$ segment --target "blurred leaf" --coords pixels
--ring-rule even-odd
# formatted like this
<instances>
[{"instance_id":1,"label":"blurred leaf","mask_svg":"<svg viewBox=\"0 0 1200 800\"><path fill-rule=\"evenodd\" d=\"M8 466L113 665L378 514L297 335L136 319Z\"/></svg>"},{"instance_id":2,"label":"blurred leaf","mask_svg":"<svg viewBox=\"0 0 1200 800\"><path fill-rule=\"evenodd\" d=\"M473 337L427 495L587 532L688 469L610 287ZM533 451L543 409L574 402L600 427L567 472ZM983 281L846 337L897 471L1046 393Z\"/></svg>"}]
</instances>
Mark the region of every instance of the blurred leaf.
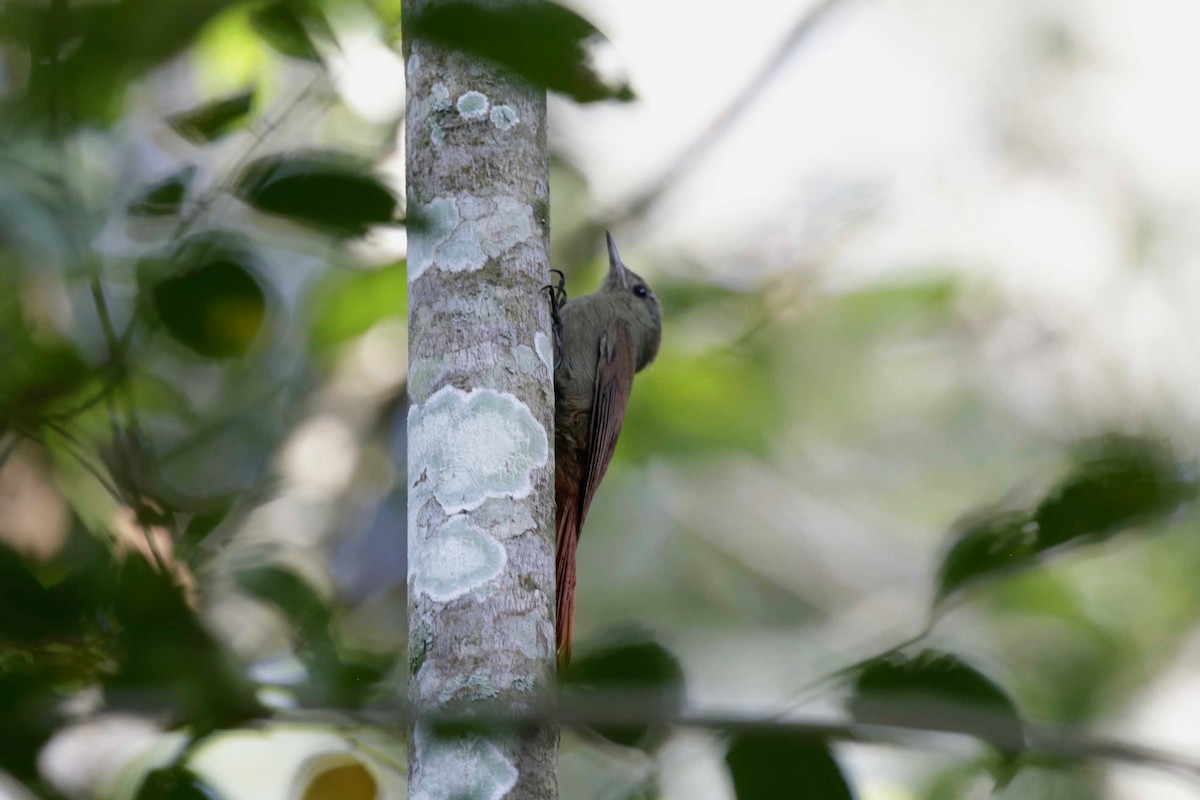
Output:
<instances>
[{"instance_id":1,"label":"blurred leaf","mask_svg":"<svg viewBox=\"0 0 1200 800\"><path fill-rule=\"evenodd\" d=\"M282 54L295 58L312 61L320 61L319 52L313 41L314 33L331 42L336 41L327 21L317 4L300 0L276 0L251 13L251 25L268 44Z\"/></svg>"},{"instance_id":2,"label":"blurred leaf","mask_svg":"<svg viewBox=\"0 0 1200 800\"><path fill-rule=\"evenodd\" d=\"M164 179L152 185L127 206L128 213L137 216L160 216L177 214L191 187L196 171L195 165L189 165Z\"/></svg>"},{"instance_id":3,"label":"blurred leaf","mask_svg":"<svg viewBox=\"0 0 1200 800\"><path fill-rule=\"evenodd\" d=\"M263 712L255 697L253 687L238 668L231 654L210 634L187 599L174 574L165 574L139 556L128 556L123 563L113 595L113 615L121 633L122 648L116 673L105 684L105 695L111 706L171 714L173 724L189 724L198 732L236 725L259 716Z\"/></svg>"},{"instance_id":4,"label":"blurred leaf","mask_svg":"<svg viewBox=\"0 0 1200 800\"><path fill-rule=\"evenodd\" d=\"M943 558L938 577L938 584L935 602L939 602L960 588L982 578L1002 574L1030 563L1039 553L1035 524L1028 512L1001 511L979 514L957 525L952 544Z\"/></svg>"},{"instance_id":5,"label":"blurred leaf","mask_svg":"<svg viewBox=\"0 0 1200 800\"><path fill-rule=\"evenodd\" d=\"M1197 486L1193 466L1181 464L1166 445L1156 440L1127 436L1112 436L1086 443L1079 449L1076 466L1066 480L1038 506L1035 516L1042 548L1051 547L1085 536L1101 537L1172 514L1184 503L1194 498Z\"/></svg>"},{"instance_id":6,"label":"blurred leaf","mask_svg":"<svg viewBox=\"0 0 1200 800\"><path fill-rule=\"evenodd\" d=\"M188 239L166 263L174 273L154 283L154 274L164 268L158 261L144 266L141 280L153 282L150 292L154 310L171 336L202 356L213 358L230 358L244 355L259 333L266 315L266 301L263 291L248 265L252 263L250 252L239 238L217 232L209 232Z\"/></svg>"},{"instance_id":7,"label":"blurred leaf","mask_svg":"<svg viewBox=\"0 0 1200 800\"><path fill-rule=\"evenodd\" d=\"M339 644L335 635L333 613L328 603L309 582L286 568L274 565L263 565L240 570L236 576L237 585L245 592L278 608L287 618L295 633L297 657L304 663L309 675L309 683L296 692L302 701L318 707L353 708L361 705L368 695L391 668L397 655L391 653L349 652Z\"/></svg>"},{"instance_id":8,"label":"blurred leaf","mask_svg":"<svg viewBox=\"0 0 1200 800\"><path fill-rule=\"evenodd\" d=\"M91 372L73 346L65 342L40 343L30 340L23 330L6 330L4 338L0 338L0 375L4 376L0 384L0 418L11 417L31 421L58 402L80 389L90 378Z\"/></svg>"},{"instance_id":9,"label":"blurred leaf","mask_svg":"<svg viewBox=\"0 0 1200 800\"><path fill-rule=\"evenodd\" d=\"M344 154L326 151L309 152L266 156L255 161L242 174L235 191L241 199L261 211L283 216L339 234L352 236L361 235L373 224L386 224L395 220L397 203L394 193L364 165L348 158Z\"/></svg>"},{"instance_id":10,"label":"blurred leaf","mask_svg":"<svg viewBox=\"0 0 1200 800\"><path fill-rule=\"evenodd\" d=\"M193 0L187 3L164 3L157 0L119 0L105 3L7 3L0 12L0 39L8 39L28 48L32 67L24 102L25 109L51 120L54 124L111 123L119 113L127 84L149 69L185 48L212 17L236 0Z\"/></svg>"},{"instance_id":11,"label":"blurred leaf","mask_svg":"<svg viewBox=\"0 0 1200 800\"><path fill-rule=\"evenodd\" d=\"M220 800L221 796L210 787L193 772L184 767L174 766L152 770L146 774L134 800Z\"/></svg>"},{"instance_id":12,"label":"blurred leaf","mask_svg":"<svg viewBox=\"0 0 1200 800\"><path fill-rule=\"evenodd\" d=\"M327 279L312 292L315 303L314 317L311 329L314 345L321 349L340 344L364 333L377 323L388 318L405 320L407 296L407 274L405 261L400 261L380 269L331 271Z\"/></svg>"},{"instance_id":13,"label":"blurred leaf","mask_svg":"<svg viewBox=\"0 0 1200 800\"><path fill-rule=\"evenodd\" d=\"M1002 511L981 513L959 525L940 567L935 602L939 602L964 586L1036 563L1045 553L1066 547L1098 542L1122 530L1167 517L1196 495L1196 482L1192 467L1181 463L1163 443L1150 439L1125 436L1113 436L1085 443L1079 450L1076 464L1070 474L1031 511Z\"/></svg>"},{"instance_id":14,"label":"blurred leaf","mask_svg":"<svg viewBox=\"0 0 1200 800\"><path fill-rule=\"evenodd\" d=\"M617 458L639 460L664 453L691 454L707 451L765 453L771 444L782 410L771 371L742 354L723 352L683 353L667 344L651 367L640 374L625 421Z\"/></svg>"},{"instance_id":15,"label":"blurred leaf","mask_svg":"<svg viewBox=\"0 0 1200 800\"><path fill-rule=\"evenodd\" d=\"M181 554L198 545L222 523L228 516L238 498L233 495L214 499L204 507L194 513L185 530L181 544Z\"/></svg>"},{"instance_id":16,"label":"blurred leaf","mask_svg":"<svg viewBox=\"0 0 1200 800\"><path fill-rule=\"evenodd\" d=\"M824 740L810 736L782 732L753 731L735 734L725 758L732 779L737 800L853 800L854 794L839 765Z\"/></svg>"},{"instance_id":17,"label":"blurred leaf","mask_svg":"<svg viewBox=\"0 0 1200 800\"><path fill-rule=\"evenodd\" d=\"M236 582L241 590L259 599L270 603L283 612L300 635L305 638L327 634L331 616L327 603L311 584L291 571L276 565L264 565L241 570L236 575Z\"/></svg>"},{"instance_id":18,"label":"blurred leaf","mask_svg":"<svg viewBox=\"0 0 1200 800\"><path fill-rule=\"evenodd\" d=\"M45 675L29 657L0 644L0 753L4 771L16 778L27 780L37 778L37 754L62 722L58 707L62 698L48 685Z\"/></svg>"},{"instance_id":19,"label":"blurred leaf","mask_svg":"<svg viewBox=\"0 0 1200 800\"><path fill-rule=\"evenodd\" d=\"M565 94L582 103L611 99L626 101L635 98L629 85L610 87L592 70L587 45L604 37L593 25L573 11L550 2L527 4L492 5L460 1L426 4L420 14L405 20L411 37L428 39L491 61L512 71L534 85Z\"/></svg>"},{"instance_id":20,"label":"blurred leaf","mask_svg":"<svg viewBox=\"0 0 1200 800\"><path fill-rule=\"evenodd\" d=\"M1023 749L1025 739L1023 723L1014 702L1005 690L989 678L952 654L927 649L912 658L896 653L870 661L859 671L850 705L857 722L913 727L930 727L941 730L968 734L989 742L998 742L1000 751L1012 755Z\"/></svg>"},{"instance_id":21,"label":"blurred leaf","mask_svg":"<svg viewBox=\"0 0 1200 800\"><path fill-rule=\"evenodd\" d=\"M68 587L46 588L26 565L25 559L8 545L0 543L0 642L31 642L80 632L83 609Z\"/></svg>"},{"instance_id":22,"label":"blurred leaf","mask_svg":"<svg viewBox=\"0 0 1200 800\"><path fill-rule=\"evenodd\" d=\"M211 102L168 119L168 124L183 136L193 142L201 144L215 140L227 134L244 124L253 106L254 93L251 89L234 95Z\"/></svg>"},{"instance_id":23,"label":"blurred leaf","mask_svg":"<svg viewBox=\"0 0 1200 800\"><path fill-rule=\"evenodd\" d=\"M590 691L605 697L628 697L628 702L652 719L656 714L666 716L675 713L681 705L683 694L683 672L675 656L656 642L638 632L614 643L586 650L573 660L562 679L565 688L577 692L584 699ZM662 732L646 725L596 725L595 732L618 745L652 750L662 743Z\"/></svg>"}]
</instances>

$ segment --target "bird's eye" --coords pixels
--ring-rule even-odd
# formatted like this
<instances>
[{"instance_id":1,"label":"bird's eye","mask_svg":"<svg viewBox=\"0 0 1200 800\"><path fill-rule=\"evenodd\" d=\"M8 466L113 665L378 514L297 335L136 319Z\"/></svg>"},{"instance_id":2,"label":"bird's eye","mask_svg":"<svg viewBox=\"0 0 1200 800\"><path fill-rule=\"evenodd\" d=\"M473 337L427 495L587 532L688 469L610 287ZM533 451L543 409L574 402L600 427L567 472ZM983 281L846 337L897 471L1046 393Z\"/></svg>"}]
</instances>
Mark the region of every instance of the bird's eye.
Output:
<instances>
[{"instance_id":1,"label":"bird's eye","mask_svg":"<svg viewBox=\"0 0 1200 800\"><path fill-rule=\"evenodd\" d=\"M642 298L646 298L649 294L649 289L644 285L638 285L633 288L633 292L637 297Z\"/></svg>"}]
</instances>

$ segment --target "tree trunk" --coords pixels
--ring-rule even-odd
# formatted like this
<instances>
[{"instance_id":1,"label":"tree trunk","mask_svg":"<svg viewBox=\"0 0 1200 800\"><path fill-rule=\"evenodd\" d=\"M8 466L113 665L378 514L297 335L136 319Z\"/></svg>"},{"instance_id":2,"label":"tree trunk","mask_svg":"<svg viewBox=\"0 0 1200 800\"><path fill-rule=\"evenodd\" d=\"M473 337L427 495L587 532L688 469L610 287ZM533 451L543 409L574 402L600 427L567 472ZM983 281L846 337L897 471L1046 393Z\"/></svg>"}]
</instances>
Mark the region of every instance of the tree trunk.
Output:
<instances>
[{"instance_id":1,"label":"tree trunk","mask_svg":"<svg viewBox=\"0 0 1200 800\"><path fill-rule=\"evenodd\" d=\"M553 412L552 349L547 303L538 290L548 282L548 167L545 93L478 61L406 34L409 336L408 550L409 700L418 714L439 711L524 714L548 700L554 675ZM418 720L408 742L411 798L557 798L555 764L558 735L556 728L440 739ZM405 17L437 0L404 0Z\"/></svg>"}]
</instances>

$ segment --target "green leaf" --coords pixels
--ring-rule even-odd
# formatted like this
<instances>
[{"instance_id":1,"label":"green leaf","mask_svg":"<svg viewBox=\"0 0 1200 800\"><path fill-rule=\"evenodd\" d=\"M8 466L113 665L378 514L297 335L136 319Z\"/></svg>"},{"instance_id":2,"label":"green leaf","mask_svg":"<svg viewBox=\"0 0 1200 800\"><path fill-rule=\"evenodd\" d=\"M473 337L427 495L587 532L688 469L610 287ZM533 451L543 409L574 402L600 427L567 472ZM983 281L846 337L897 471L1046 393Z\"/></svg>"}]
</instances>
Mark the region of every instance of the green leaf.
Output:
<instances>
[{"instance_id":1,"label":"green leaf","mask_svg":"<svg viewBox=\"0 0 1200 800\"><path fill-rule=\"evenodd\" d=\"M273 48L287 56L304 60L320 61L319 52L313 41L314 33L331 42L334 38L327 20L316 5L298 0L281 0L267 4L251 13L251 24L257 33Z\"/></svg>"},{"instance_id":2,"label":"green leaf","mask_svg":"<svg viewBox=\"0 0 1200 800\"><path fill-rule=\"evenodd\" d=\"M161 571L139 556L126 557L112 596L112 621L121 633L121 650L116 672L104 682L105 696L111 706L171 715L172 722L192 725L199 732L240 724L263 713L251 686L230 653L208 632L173 573Z\"/></svg>"},{"instance_id":3,"label":"green leaf","mask_svg":"<svg viewBox=\"0 0 1200 800\"><path fill-rule=\"evenodd\" d=\"M913 658L896 653L873 660L864 665L858 673L850 705L857 722L934 729L968 734L997 745L1001 752L1015 754L1024 748L1024 725L1013 700L1003 688L979 671L952 654L926 649Z\"/></svg>"},{"instance_id":4,"label":"green leaf","mask_svg":"<svg viewBox=\"0 0 1200 800\"><path fill-rule=\"evenodd\" d=\"M1164 443L1143 437L1111 436L1083 443L1078 449L1076 464L1068 476L1031 510L988 511L970 518L957 526L939 571L935 603L940 602L965 586L1036 564L1046 553L1080 545L1099 542L1118 532L1166 518L1196 495L1195 468L1178 460Z\"/></svg>"},{"instance_id":5,"label":"green leaf","mask_svg":"<svg viewBox=\"0 0 1200 800\"><path fill-rule=\"evenodd\" d=\"M335 635L333 609L308 581L286 568L275 565L262 565L240 570L235 578L240 589L257 598L275 606L286 616L295 634L296 655L304 664L309 675L309 681L296 691L301 700L315 707L352 708L360 706L367 695L390 670L396 659L395 653L350 652L340 645Z\"/></svg>"},{"instance_id":6,"label":"green leaf","mask_svg":"<svg viewBox=\"0 0 1200 800\"><path fill-rule=\"evenodd\" d=\"M154 769L147 773L133 800L220 800L220 795L190 770L179 766Z\"/></svg>"},{"instance_id":7,"label":"green leaf","mask_svg":"<svg viewBox=\"0 0 1200 800\"><path fill-rule=\"evenodd\" d=\"M200 144L213 141L231 132L245 123L253 106L254 93L251 89L231 96L216 100L168 119L168 124L183 136L193 142Z\"/></svg>"},{"instance_id":8,"label":"green leaf","mask_svg":"<svg viewBox=\"0 0 1200 800\"><path fill-rule=\"evenodd\" d=\"M657 715L668 716L679 710L683 695L683 672L675 656L656 642L640 633L624 635L620 640L585 651L575 658L562 678L563 686L585 699L592 692L601 697L624 697L650 720ZM598 734L620 745L652 750L663 742L662 729L647 725L596 725L595 729Z\"/></svg>"},{"instance_id":9,"label":"green leaf","mask_svg":"<svg viewBox=\"0 0 1200 800\"><path fill-rule=\"evenodd\" d=\"M388 318L405 319L407 305L407 285L406 262L400 261L380 269L332 271L313 293L314 309L312 328L313 343L319 350L341 344L364 333L380 321Z\"/></svg>"},{"instance_id":10,"label":"green leaf","mask_svg":"<svg viewBox=\"0 0 1200 800\"><path fill-rule=\"evenodd\" d=\"M175 273L153 284L150 291L154 310L171 336L197 353L208 358L231 358L244 355L259 334L266 317L266 301L264 292L249 266L252 260L248 247L238 237L218 232L210 232L188 239L168 261ZM149 279L162 268L157 262L143 269L143 280Z\"/></svg>"},{"instance_id":11,"label":"green leaf","mask_svg":"<svg viewBox=\"0 0 1200 800\"><path fill-rule=\"evenodd\" d=\"M233 4L234 0L192 0L186 3L165 3L158 0L120 0L102 3L6 3L0 11L0 37L25 49L31 74L20 101L25 112L53 121L55 125L92 123L109 124L118 117L127 84L185 48L214 15Z\"/></svg>"},{"instance_id":12,"label":"green leaf","mask_svg":"<svg viewBox=\"0 0 1200 800\"><path fill-rule=\"evenodd\" d=\"M235 192L244 201L261 211L282 216L341 235L360 236L373 224L385 224L395 221L397 201L393 191L372 174L366 166L339 153L322 151L267 156L254 161L240 176Z\"/></svg>"},{"instance_id":13,"label":"green leaf","mask_svg":"<svg viewBox=\"0 0 1200 800\"><path fill-rule=\"evenodd\" d=\"M196 511L186 527L181 544L181 553L200 544L226 519L238 499L234 494L214 499L208 503L202 508Z\"/></svg>"},{"instance_id":14,"label":"green leaf","mask_svg":"<svg viewBox=\"0 0 1200 800\"><path fill-rule=\"evenodd\" d=\"M274 565L263 565L241 570L235 576L236 583L242 591L273 605L283 612L301 637L327 634L331 613L325 600L312 585L288 569Z\"/></svg>"},{"instance_id":15,"label":"green leaf","mask_svg":"<svg viewBox=\"0 0 1200 800\"><path fill-rule=\"evenodd\" d=\"M7 330L5 338L0 339L0 375L4 376L0 384L0 417L12 417L25 420L33 420L62 400L71 396L91 378L92 372L71 344L59 341L43 343L30 340L24 330Z\"/></svg>"},{"instance_id":16,"label":"green leaf","mask_svg":"<svg viewBox=\"0 0 1200 800\"><path fill-rule=\"evenodd\" d=\"M430 39L441 44L488 60L515 73L534 85L567 95L581 103L612 99L627 101L635 98L629 85L614 87L606 84L590 67L587 44L603 37L593 25L573 11L550 2L496 5L459 1L426 4L420 13L404 20L413 37Z\"/></svg>"},{"instance_id":17,"label":"green leaf","mask_svg":"<svg viewBox=\"0 0 1200 800\"><path fill-rule=\"evenodd\" d=\"M85 612L68 587L46 588L30 570L21 556L6 544L0 543L0 640L7 643L36 641L52 637L77 634L82 630L81 621Z\"/></svg>"},{"instance_id":18,"label":"green leaf","mask_svg":"<svg viewBox=\"0 0 1200 800\"><path fill-rule=\"evenodd\" d=\"M1083 537L1103 537L1127 528L1164 518L1195 496L1197 486L1193 466L1180 463L1164 443L1152 439L1115 435L1083 444L1079 449L1076 466L1063 483L1046 497L1036 510L1035 518L1043 548L1051 547Z\"/></svg>"},{"instance_id":19,"label":"green leaf","mask_svg":"<svg viewBox=\"0 0 1200 800\"><path fill-rule=\"evenodd\" d=\"M750 731L734 735L725 759L734 785L737 800L853 800L855 795L825 740L803 734L769 731Z\"/></svg>"},{"instance_id":20,"label":"green leaf","mask_svg":"<svg viewBox=\"0 0 1200 800\"><path fill-rule=\"evenodd\" d=\"M704 451L766 453L773 442L771 432L775 430L783 412L770 369L739 353L719 352L686 353L667 342L650 368L640 373L625 421L617 458L639 460L666 453L690 456Z\"/></svg>"},{"instance_id":21,"label":"green leaf","mask_svg":"<svg viewBox=\"0 0 1200 800\"><path fill-rule=\"evenodd\" d=\"M1035 525L1030 512L1010 511L989 512L978 514L958 524L952 538L952 543L943 558L939 571L935 604L950 596L959 589L984 578L1004 574L1033 562L1040 551L1037 544Z\"/></svg>"},{"instance_id":22,"label":"green leaf","mask_svg":"<svg viewBox=\"0 0 1200 800\"><path fill-rule=\"evenodd\" d=\"M191 187L196 171L196 165L189 165L164 179L151 185L138 197L129 204L127 208L129 214L136 216L161 216L177 214Z\"/></svg>"},{"instance_id":23,"label":"green leaf","mask_svg":"<svg viewBox=\"0 0 1200 800\"><path fill-rule=\"evenodd\" d=\"M49 685L44 672L33 659L6 646L0 653L0 732L0 750L4 755L4 771L20 780L34 780L38 778L37 756L42 747L63 723L61 710L62 696Z\"/></svg>"}]
</instances>

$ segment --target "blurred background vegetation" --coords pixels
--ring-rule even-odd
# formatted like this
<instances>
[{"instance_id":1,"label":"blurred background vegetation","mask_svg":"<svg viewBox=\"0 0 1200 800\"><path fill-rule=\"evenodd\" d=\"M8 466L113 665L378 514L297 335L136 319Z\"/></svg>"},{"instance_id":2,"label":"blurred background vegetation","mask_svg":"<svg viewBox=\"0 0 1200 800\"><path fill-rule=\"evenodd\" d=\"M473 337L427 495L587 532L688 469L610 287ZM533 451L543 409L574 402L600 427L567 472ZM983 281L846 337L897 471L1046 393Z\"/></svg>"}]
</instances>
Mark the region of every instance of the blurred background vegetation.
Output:
<instances>
[{"instance_id":1,"label":"blurred background vegetation","mask_svg":"<svg viewBox=\"0 0 1200 800\"><path fill-rule=\"evenodd\" d=\"M611 226L630 264L656 288L667 319L661 356L638 380L618 452L580 548L576 683L665 688L651 715L697 714L712 724L666 731L612 726L564 735L559 778L563 798L1184 798L1199 791L1200 523L1192 509L1200 416L1197 360L1200 114L1187 102L1200 57L1191 40L1200 12L1169 0L967 0L750 0L722 9L653 0L595 0L574 6L610 38L587 49L596 73L571 70L592 27L566 12L488 22L492 31L531 31L545 58L466 33L471 9L429 23L447 43L500 60L551 88L552 257L574 295L593 289L603 271L599 231ZM399 0L45 1L0 5L0 728L0 797L403 798L405 777L396 706L405 684L405 333L403 81Z\"/></svg>"}]
</instances>

